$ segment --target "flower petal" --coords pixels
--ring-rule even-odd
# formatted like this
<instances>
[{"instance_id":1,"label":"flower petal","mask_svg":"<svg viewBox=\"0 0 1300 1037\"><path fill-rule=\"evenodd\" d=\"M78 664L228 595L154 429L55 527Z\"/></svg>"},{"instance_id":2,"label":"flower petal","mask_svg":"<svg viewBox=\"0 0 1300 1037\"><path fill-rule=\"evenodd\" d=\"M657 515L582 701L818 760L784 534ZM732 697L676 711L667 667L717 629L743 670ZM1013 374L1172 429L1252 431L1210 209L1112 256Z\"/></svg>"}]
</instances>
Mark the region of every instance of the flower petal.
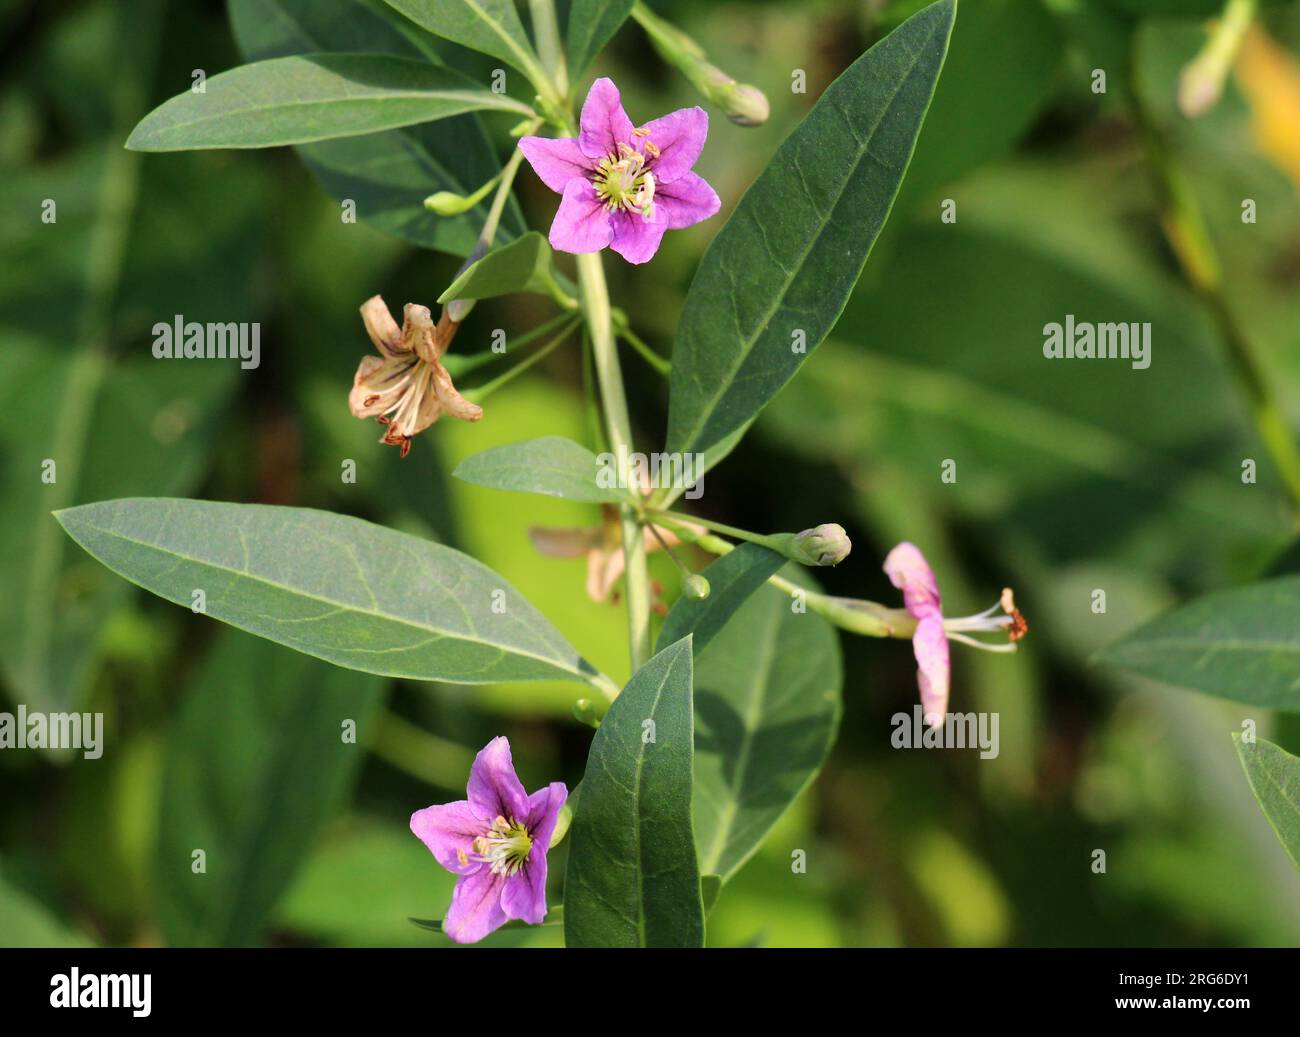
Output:
<instances>
[{"instance_id":1,"label":"flower petal","mask_svg":"<svg viewBox=\"0 0 1300 1037\"><path fill-rule=\"evenodd\" d=\"M614 232L609 246L631 264L644 264L657 253L664 233L667 228L663 215L657 212L652 220L646 220L642 215L619 210L609 215L609 222Z\"/></svg>"},{"instance_id":2,"label":"flower petal","mask_svg":"<svg viewBox=\"0 0 1300 1037\"><path fill-rule=\"evenodd\" d=\"M545 846L534 841L529 858L522 869L506 879L501 896L502 909L509 918L521 920L530 924L539 924L544 920L547 910L545 891L548 871Z\"/></svg>"},{"instance_id":3,"label":"flower petal","mask_svg":"<svg viewBox=\"0 0 1300 1037\"><path fill-rule=\"evenodd\" d=\"M410 378L419 373L411 371L417 364L416 358L410 354L384 357L369 355L362 359L354 376L354 385L348 396L349 407L353 416L359 418L375 417L389 410L396 405Z\"/></svg>"},{"instance_id":4,"label":"flower petal","mask_svg":"<svg viewBox=\"0 0 1300 1037\"><path fill-rule=\"evenodd\" d=\"M594 165L583 153L576 138L546 138L526 135L520 139L518 146L540 179L553 191L562 193L569 180L576 178L585 179Z\"/></svg>"},{"instance_id":5,"label":"flower petal","mask_svg":"<svg viewBox=\"0 0 1300 1037\"><path fill-rule=\"evenodd\" d=\"M480 406L464 398L456 389L449 374L440 362L435 360L430 366L432 389L443 409L452 416L474 423L482 418L484 412Z\"/></svg>"},{"instance_id":6,"label":"flower petal","mask_svg":"<svg viewBox=\"0 0 1300 1037\"><path fill-rule=\"evenodd\" d=\"M527 532L536 551L546 556L556 558L570 558L581 557L601 542L601 529L589 527L564 528L532 526Z\"/></svg>"},{"instance_id":7,"label":"flower petal","mask_svg":"<svg viewBox=\"0 0 1300 1037\"><path fill-rule=\"evenodd\" d=\"M717 213L720 208L720 200L712 188L703 178L692 172L687 172L671 183L656 185L654 201L667 229L680 229L702 221Z\"/></svg>"},{"instance_id":8,"label":"flower petal","mask_svg":"<svg viewBox=\"0 0 1300 1037\"><path fill-rule=\"evenodd\" d=\"M487 867L481 867L476 871L462 876L456 884L451 902L443 921L443 932L458 943L471 943L479 941L506 922L508 918L501 905L502 893L506 880L505 875L494 873Z\"/></svg>"},{"instance_id":9,"label":"flower petal","mask_svg":"<svg viewBox=\"0 0 1300 1037\"><path fill-rule=\"evenodd\" d=\"M654 174L659 184L672 183L691 169L702 151L708 132L708 115L701 107L692 107L678 110L654 120L639 129L648 133L634 138L638 148L649 155L646 165ZM645 149L648 141L658 152L657 156Z\"/></svg>"},{"instance_id":10,"label":"flower petal","mask_svg":"<svg viewBox=\"0 0 1300 1037\"><path fill-rule=\"evenodd\" d=\"M949 696L950 678L949 644L943 626L942 619L935 613L920 620L912 640L915 658L918 664L918 683L924 718L932 727L941 724L946 713Z\"/></svg>"},{"instance_id":11,"label":"flower petal","mask_svg":"<svg viewBox=\"0 0 1300 1037\"><path fill-rule=\"evenodd\" d=\"M549 241L554 249L572 253L586 253L599 251L609 245L612 237L610 215L591 183L583 179L573 179L564 187L562 200L550 230Z\"/></svg>"},{"instance_id":12,"label":"flower petal","mask_svg":"<svg viewBox=\"0 0 1300 1037\"><path fill-rule=\"evenodd\" d=\"M578 139L581 151L589 158L595 160L619 155L619 143L631 144L633 125L622 106L619 91L610 78L600 78L594 82L584 102L580 117L580 135Z\"/></svg>"},{"instance_id":13,"label":"flower petal","mask_svg":"<svg viewBox=\"0 0 1300 1037\"><path fill-rule=\"evenodd\" d=\"M607 602L614 587L622 576L625 566L625 558L621 548L593 548L588 554L586 591L590 600L599 603Z\"/></svg>"},{"instance_id":14,"label":"flower petal","mask_svg":"<svg viewBox=\"0 0 1300 1037\"><path fill-rule=\"evenodd\" d=\"M893 548L886 558L883 567L894 586L902 590L906 609L913 616L920 619L930 615L938 615L941 608L941 599L934 573L918 548L910 542L902 542Z\"/></svg>"},{"instance_id":15,"label":"flower petal","mask_svg":"<svg viewBox=\"0 0 1300 1037\"><path fill-rule=\"evenodd\" d=\"M469 803L480 819L490 821L501 815L508 820L521 820L528 816L529 803L526 793L515 772L508 739L499 735L478 753L472 766L467 791Z\"/></svg>"},{"instance_id":16,"label":"flower petal","mask_svg":"<svg viewBox=\"0 0 1300 1037\"><path fill-rule=\"evenodd\" d=\"M523 869L507 880L502 896L502 907L508 916L532 924L539 924L544 920L547 910L546 900L547 856L550 842L560 810L567 798L568 792L564 783L555 782L529 796L529 815L526 823L533 841L528 861Z\"/></svg>"},{"instance_id":17,"label":"flower petal","mask_svg":"<svg viewBox=\"0 0 1300 1037\"><path fill-rule=\"evenodd\" d=\"M375 295L362 304L360 310L367 333L378 351L385 356L395 356L409 351L402 343L402 333L380 295Z\"/></svg>"},{"instance_id":18,"label":"flower petal","mask_svg":"<svg viewBox=\"0 0 1300 1037\"><path fill-rule=\"evenodd\" d=\"M452 803L427 807L411 814L410 829L426 846L445 869L458 875L470 873L483 865L474 859L473 840L485 834L489 824L477 816L468 801L458 801ZM466 858L462 864L461 857L462 852Z\"/></svg>"},{"instance_id":19,"label":"flower petal","mask_svg":"<svg viewBox=\"0 0 1300 1037\"><path fill-rule=\"evenodd\" d=\"M560 811L567 799L568 793L567 787L561 782L554 782L544 788L539 790L531 795L528 802L529 812L525 823L534 842L534 850L538 844L548 848Z\"/></svg>"}]
</instances>

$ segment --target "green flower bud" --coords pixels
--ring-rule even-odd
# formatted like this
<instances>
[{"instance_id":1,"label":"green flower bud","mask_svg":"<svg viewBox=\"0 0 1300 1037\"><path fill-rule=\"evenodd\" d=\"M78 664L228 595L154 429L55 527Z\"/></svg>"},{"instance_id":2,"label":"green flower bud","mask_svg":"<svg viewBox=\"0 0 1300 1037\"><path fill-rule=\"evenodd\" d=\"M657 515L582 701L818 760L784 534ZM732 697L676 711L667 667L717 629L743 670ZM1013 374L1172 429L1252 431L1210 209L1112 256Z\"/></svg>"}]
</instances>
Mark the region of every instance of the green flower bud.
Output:
<instances>
[{"instance_id":1,"label":"green flower bud","mask_svg":"<svg viewBox=\"0 0 1300 1037\"><path fill-rule=\"evenodd\" d=\"M600 725L600 717L595 705L590 699L582 698L575 702L573 708L573 715L576 720L585 725L597 729Z\"/></svg>"},{"instance_id":2,"label":"green flower bud","mask_svg":"<svg viewBox=\"0 0 1300 1037\"><path fill-rule=\"evenodd\" d=\"M682 593L688 599L698 601L708 599L711 589L709 582L704 576L697 574L691 574L682 582Z\"/></svg>"},{"instance_id":3,"label":"green flower bud","mask_svg":"<svg viewBox=\"0 0 1300 1037\"><path fill-rule=\"evenodd\" d=\"M836 565L850 554L851 543L843 527L835 523L828 523L794 534L780 534L767 539L767 545L784 554L792 560L808 566L825 566Z\"/></svg>"},{"instance_id":4,"label":"green flower bud","mask_svg":"<svg viewBox=\"0 0 1300 1037\"><path fill-rule=\"evenodd\" d=\"M632 14L646 32L653 47L664 60L678 69L707 100L718 106L731 121L743 126L757 126L766 121L771 112L766 96L755 86L739 83L725 72L709 62L705 53L698 43L682 30L654 14L644 3L636 3Z\"/></svg>"}]
</instances>

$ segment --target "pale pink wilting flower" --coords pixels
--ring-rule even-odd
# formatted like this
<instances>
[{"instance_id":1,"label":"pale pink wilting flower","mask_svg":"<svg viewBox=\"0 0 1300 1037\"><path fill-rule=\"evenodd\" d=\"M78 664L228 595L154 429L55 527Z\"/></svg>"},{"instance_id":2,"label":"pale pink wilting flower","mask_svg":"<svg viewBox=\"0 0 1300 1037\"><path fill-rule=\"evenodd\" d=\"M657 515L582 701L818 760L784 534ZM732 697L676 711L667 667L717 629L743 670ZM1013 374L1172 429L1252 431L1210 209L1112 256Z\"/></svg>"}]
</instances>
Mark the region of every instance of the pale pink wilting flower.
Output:
<instances>
[{"instance_id":1,"label":"pale pink wilting flower","mask_svg":"<svg viewBox=\"0 0 1300 1037\"><path fill-rule=\"evenodd\" d=\"M349 396L350 413L356 418L375 418L387 428L380 442L400 447L402 458L409 452L411 438L434 423L444 412L467 421L478 421L483 415L482 408L461 396L440 360L459 326L446 315L435 325L428 307L411 303L405 305L403 326L399 329L382 297L377 295L363 303L361 310L366 330L380 355L363 357L358 367Z\"/></svg>"},{"instance_id":2,"label":"pale pink wilting flower","mask_svg":"<svg viewBox=\"0 0 1300 1037\"><path fill-rule=\"evenodd\" d=\"M653 258L667 229L681 229L713 216L720 208L719 198L707 182L691 170L702 150L708 131L708 115L699 107L680 109L636 129L622 106L618 89L609 78L597 79L582 106L578 138L522 137L519 146L541 180L563 197L548 236L553 248L570 253L590 253L609 247L636 265Z\"/></svg>"},{"instance_id":3,"label":"pale pink wilting flower","mask_svg":"<svg viewBox=\"0 0 1300 1037\"><path fill-rule=\"evenodd\" d=\"M1015 605L1011 588L1004 588L998 603L981 613L956 619L944 619L940 594L933 571L919 549L910 542L901 542L888 553L883 567L894 586L903 591L905 610L918 621L912 640L918 668L918 683L924 716L931 726L942 725L947 709L950 685L949 640L990 651L1011 652L1016 651L1016 642L1028 632L1028 625ZM1007 631L1010 644L1000 645L977 641L965 632Z\"/></svg>"},{"instance_id":4,"label":"pale pink wilting flower","mask_svg":"<svg viewBox=\"0 0 1300 1037\"><path fill-rule=\"evenodd\" d=\"M443 922L443 932L458 943L475 943L513 918L537 925L546 917L547 855L557 820L568 794L564 783L555 782L529 796L515 773L508 739L499 735L478 753L470 771L466 800L431 806L413 813L409 825L443 867L459 877Z\"/></svg>"},{"instance_id":5,"label":"pale pink wilting flower","mask_svg":"<svg viewBox=\"0 0 1300 1037\"><path fill-rule=\"evenodd\" d=\"M600 525L589 527L529 527L529 536L535 548L544 555L557 558L587 558L586 592L592 601L599 603L607 602L626 568L618 509L613 505L602 505L602 521ZM674 547L680 543L679 538L666 528L645 526L642 534L646 552L651 553L665 546ZM667 612L662 603L655 601L656 612ZM661 588L653 587L656 597Z\"/></svg>"}]
</instances>

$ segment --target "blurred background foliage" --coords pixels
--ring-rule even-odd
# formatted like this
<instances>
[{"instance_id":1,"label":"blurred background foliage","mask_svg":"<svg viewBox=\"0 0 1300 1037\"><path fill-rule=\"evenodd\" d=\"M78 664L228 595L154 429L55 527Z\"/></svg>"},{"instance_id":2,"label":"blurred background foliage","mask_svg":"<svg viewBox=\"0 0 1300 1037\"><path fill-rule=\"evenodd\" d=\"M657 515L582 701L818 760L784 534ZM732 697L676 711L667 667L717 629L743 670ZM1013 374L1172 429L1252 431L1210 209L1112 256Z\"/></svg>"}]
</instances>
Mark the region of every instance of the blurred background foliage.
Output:
<instances>
[{"instance_id":1,"label":"blurred background foliage","mask_svg":"<svg viewBox=\"0 0 1300 1037\"><path fill-rule=\"evenodd\" d=\"M766 532L842 521L856 548L823 582L835 593L893 600L879 560L902 537L924 547L955 613L981 609L1010 583L1034 630L1014 660L955 650L953 708L1001 712L1001 756L891 750L889 717L915 700L914 664L907 644L845 638L844 721L828 766L718 900L708 930L715 945L1292 945L1300 939L1300 881L1252 800L1227 735L1251 715L1266 736L1300 752L1295 719L1114 677L1087 664L1090 653L1176 601L1282 566L1291 522L1220 345L1162 236L1158 198L1125 92L1132 85L1188 175L1226 269L1226 287L1292 420L1300 428L1300 17L1295 4L1267 5L1217 109L1193 121L1175 110L1178 69L1200 49L1211 4L1130 0L962 0L951 52L902 194L841 324L731 458L707 478L702 514ZM582 564L538 556L527 526L593 524L595 509L448 482L459 459L490 446L548 434L591 439L576 344L488 400L481 424L438 423L401 463L344 405L356 361L369 350L356 308L369 295L432 303L460 262L349 222L291 150L137 156L120 145L145 110L241 59L220 0L0 0L0 176L0 471L0 658L9 705L104 712L107 748L99 762L32 752L0 753L0 943L447 945L406 919L440 917L452 883L405 827L412 809L461 796L472 753L496 733L509 734L526 785L578 780L591 733L568 718L577 688L555 685L467 688L384 682L298 656L137 592L71 545L48 513L67 504L141 494L310 505L355 514L455 544L503 573L603 670L626 677L622 611L584 597ZM718 65L768 92L772 120L745 130L715 115L700 168L730 208L825 86L872 41L921 5L920 0L661 3L656 8L695 35ZM651 268L608 263L615 299L652 346L667 354L684 291L720 218L668 237ZM262 367L153 361L150 327L172 318L262 322ZM1064 316L1153 323L1153 365L1043 361L1041 327ZM594 70L615 75L636 118L697 102L629 21ZM479 304L455 343L458 353L486 350L494 327L517 336L551 315L546 301L528 297ZM625 359L640 444L656 448L663 433L667 384L630 352ZM534 226L548 226L554 201L525 171L519 201ZM488 942L558 945L560 928L501 931ZM332 716L354 716L361 745L335 744ZM188 868L193 846L211 860L202 897ZM510 147L505 119L489 121L497 154ZM57 484L38 481L43 458L58 458ZM1239 479L1245 457L1260 460L1257 485ZM1258 224L1241 223L1241 199L1257 200ZM942 459L958 460L957 483L939 482ZM807 851L807 874L791 874L791 850ZM957 202L956 224L939 222L943 198ZM1107 590L1106 614L1092 613L1092 588ZM1110 74L1104 96L1090 89L1096 67ZM39 219L45 198L57 200L57 224ZM356 459L356 484L341 481L342 459ZM678 581L655 557L667 599ZM793 70L806 72L807 94L791 92ZM1092 873L1093 850L1106 850L1106 874Z\"/></svg>"}]
</instances>

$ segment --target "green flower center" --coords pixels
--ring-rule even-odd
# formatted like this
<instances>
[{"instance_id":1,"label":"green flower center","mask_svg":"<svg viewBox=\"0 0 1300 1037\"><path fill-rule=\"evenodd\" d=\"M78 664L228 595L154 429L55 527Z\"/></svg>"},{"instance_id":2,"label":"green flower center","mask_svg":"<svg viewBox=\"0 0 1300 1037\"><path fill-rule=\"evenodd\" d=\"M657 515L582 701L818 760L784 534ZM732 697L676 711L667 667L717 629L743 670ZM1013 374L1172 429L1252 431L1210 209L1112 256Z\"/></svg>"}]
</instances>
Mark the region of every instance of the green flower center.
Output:
<instances>
[{"instance_id":1,"label":"green flower center","mask_svg":"<svg viewBox=\"0 0 1300 1037\"><path fill-rule=\"evenodd\" d=\"M619 156L608 156L600 161L592 179L595 190L610 212L622 210L639 214L648 221L654 217L655 179L653 173L645 168L646 156L626 144L619 144ZM646 141L647 152L653 155L652 145Z\"/></svg>"},{"instance_id":2,"label":"green flower center","mask_svg":"<svg viewBox=\"0 0 1300 1037\"><path fill-rule=\"evenodd\" d=\"M517 873L528 860L533 840L523 823L498 816L486 835L478 837L473 841L473 848L480 861L488 864L492 872L509 876Z\"/></svg>"}]
</instances>

